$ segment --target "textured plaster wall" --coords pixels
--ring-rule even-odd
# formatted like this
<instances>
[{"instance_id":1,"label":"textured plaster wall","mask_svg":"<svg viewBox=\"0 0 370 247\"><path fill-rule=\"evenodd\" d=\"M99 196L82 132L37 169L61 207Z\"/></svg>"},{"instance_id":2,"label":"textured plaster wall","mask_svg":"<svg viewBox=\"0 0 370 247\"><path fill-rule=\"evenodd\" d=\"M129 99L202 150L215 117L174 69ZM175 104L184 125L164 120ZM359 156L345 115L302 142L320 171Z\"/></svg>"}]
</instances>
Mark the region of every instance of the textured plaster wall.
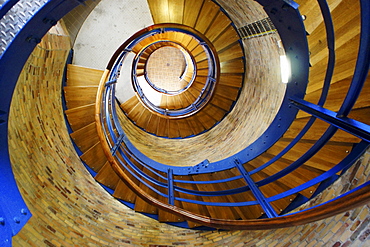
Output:
<instances>
[{"instance_id":1,"label":"textured plaster wall","mask_svg":"<svg viewBox=\"0 0 370 247\"><path fill-rule=\"evenodd\" d=\"M146 0L128 0L124 1L120 0L102 0L92 11L83 24L78 34L73 48L74 50L74 64L97 69L104 69L116 49L127 39L133 34L143 28L152 25L153 23L149 8Z\"/></svg>"}]
</instances>

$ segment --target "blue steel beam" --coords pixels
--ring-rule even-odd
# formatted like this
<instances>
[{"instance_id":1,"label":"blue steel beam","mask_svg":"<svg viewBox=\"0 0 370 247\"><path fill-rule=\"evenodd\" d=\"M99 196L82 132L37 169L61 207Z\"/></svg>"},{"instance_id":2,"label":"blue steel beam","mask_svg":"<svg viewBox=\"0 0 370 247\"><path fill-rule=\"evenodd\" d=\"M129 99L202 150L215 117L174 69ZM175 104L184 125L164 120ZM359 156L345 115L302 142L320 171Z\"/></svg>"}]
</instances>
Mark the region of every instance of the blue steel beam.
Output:
<instances>
[{"instance_id":1,"label":"blue steel beam","mask_svg":"<svg viewBox=\"0 0 370 247\"><path fill-rule=\"evenodd\" d=\"M306 101L301 99L291 97L291 101L292 105L328 123L349 133L369 142L370 142L370 126L368 125L347 117L339 117L337 113L322 107Z\"/></svg>"},{"instance_id":2,"label":"blue steel beam","mask_svg":"<svg viewBox=\"0 0 370 247\"><path fill-rule=\"evenodd\" d=\"M328 93L334 70L335 64L335 39L334 28L331 16L330 10L328 4L326 0L318 0L319 5L321 10L325 25L327 41L328 55L328 61L326 73L322 90L322 93L319 100L318 105L323 106L326 100Z\"/></svg>"},{"instance_id":3,"label":"blue steel beam","mask_svg":"<svg viewBox=\"0 0 370 247\"><path fill-rule=\"evenodd\" d=\"M259 189L252 179L249 174L239 160L235 159L235 165L238 169L241 174L242 175L249 186L253 194L269 218L273 218L278 216L276 212Z\"/></svg>"},{"instance_id":4,"label":"blue steel beam","mask_svg":"<svg viewBox=\"0 0 370 247\"><path fill-rule=\"evenodd\" d=\"M2 19L5 14L20 0L9 0L7 1L1 5L0 12L0 19Z\"/></svg>"},{"instance_id":5,"label":"blue steel beam","mask_svg":"<svg viewBox=\"0 0 370 247\"><path fill-rule=\"evenodd\" d=\"M174 205L175 198L174 195L174 186L173 171L172 169L168 169L167 175L168 185L168 202L170 205Z\"/></svg>"},{"instance_id":6,"label":"blue steel beam","mask_svg":"<svg viewBox=\"0 0 370 247\"><path fill-rule=\"evenodd\" d=\"M355 71L352 80L351 84L345 99L340 109L337 114L340 117L347 116L353 107L361 91L367 77L370 65L370 4L370 0L360 0L361 10L361 26L360 43L356 65Z\"/></svg>"},{"instance_id":7,"label":"blue steel beam","mask_svg":"<svg viewBox=\"0 0 370 247\"><path fill-rule=\"evenodd\" d=\"M119 137L111 150L111 154L114 156L116 152L120 146L123 141L123 140L125 136L124 134L121 134Z\"/></svg>"}]
</instances>

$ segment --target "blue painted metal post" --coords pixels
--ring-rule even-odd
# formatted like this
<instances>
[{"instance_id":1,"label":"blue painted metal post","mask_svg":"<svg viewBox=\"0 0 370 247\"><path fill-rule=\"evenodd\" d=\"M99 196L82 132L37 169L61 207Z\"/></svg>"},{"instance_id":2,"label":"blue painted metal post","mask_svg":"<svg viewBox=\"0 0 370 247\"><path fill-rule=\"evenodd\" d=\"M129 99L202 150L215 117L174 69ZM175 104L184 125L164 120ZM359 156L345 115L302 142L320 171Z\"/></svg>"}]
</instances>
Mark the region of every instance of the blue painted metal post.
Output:
<instances>
[{"instance_id":1,"label":"blue painted metal post","mask_svg":"<svg viewBox=\"0 0 370 247\"><path fill-rule=\"evenodd\" d=\"M245 180L247 184L251 190L253 194L269 218L273 218L278 216L274 209L273 208L266 199L262 192L261 192L252 179L249 174L245 169L244 167L238 159L235 159L234 162L239 171Z\"/></svg>"},{"instance_id":2,"label":"blue painted metal post","mask_svg":"<svg viewBox=\"0 0 370 247\"><path fill-rule=\"evenodd\" d=\"M173 171L170 167L167 172L168 186L168 202L170 205L174 205L175 198L174 195L174 186Z\"/></svg>"},{"instance_id":3,"label":"blue painted metal post","mask_svg":"<svg viewBox=\"0 0 370 247\"><path fill-rule=\"evenodd\" d=\"M116 152L121 145L122 141L123 142L125 135L126 134L121 134L117 140L115 144L111 149L111 152L113 156L114 156Z\"/></svg>"},{"instance_id":4,"label":"blue painted metal post","mask_svg":"<svg viewBox=\"0 0 370 247\"><path fill-rule=\"evenodd\" d=\"M360 122L346 117L339 117L336 112L331 111L327 109L304 100L292 97L291 100L292 105L328 123L349 133L369 142L370 142L370 126L366 124Z\"/></svg>"},{"instance_id":5,"label":"blue painted metal post","mask_svg":"<svg viewBox=\"0 0 370 247\"><path fill-rule=\"evenodd\" d=\"M351 84L345 99L341 107L337 113L338 117L347 116L353 107L362 89L369 72L370 64L370 9L370 0L360 0L361 10L361 26L360 43L356 65L355 71L352 80Z\"/></svg>"}]
</instances>

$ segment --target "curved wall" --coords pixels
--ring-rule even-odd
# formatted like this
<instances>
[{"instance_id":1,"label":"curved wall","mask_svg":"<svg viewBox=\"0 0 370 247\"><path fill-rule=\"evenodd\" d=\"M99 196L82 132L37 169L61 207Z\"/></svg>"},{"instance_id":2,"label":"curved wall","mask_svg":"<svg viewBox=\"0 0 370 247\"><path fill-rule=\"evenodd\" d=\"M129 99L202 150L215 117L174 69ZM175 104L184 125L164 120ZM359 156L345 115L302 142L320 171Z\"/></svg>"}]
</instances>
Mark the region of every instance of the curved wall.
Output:
<instances>
[{"instance_id":1,"label":"curved wall","mask_svg":"<svg viewBox=\"0 0 370 247\"><path fill-rule=\"evenodd\" d=\"M62 110L60 82L65 59L68 52L68 46L62 45L69 42L66 37L53 35L47 39L58 45L51 50L47 50L43 43L37 47L27 63L19 79L12 103L10 122L9 143L14 172L21 192L33 216L20 233L13 238L13 246L20 246L146 246L150 247L161 246L280 246L368 246L370 242L368 238L370 230L368 225L370 221L369 205L337 216L303 226L294 226L290 228L264 231L205 231L182 229L161 223L130 210L114 199L98 185L86 170L75 152L68 134ZM346 176L328 189L316 201L350 189L352 184L356 184L369 179L370 170L369 163L370 153L368 152L348 171Z\"/></svg>"}]
</instances>

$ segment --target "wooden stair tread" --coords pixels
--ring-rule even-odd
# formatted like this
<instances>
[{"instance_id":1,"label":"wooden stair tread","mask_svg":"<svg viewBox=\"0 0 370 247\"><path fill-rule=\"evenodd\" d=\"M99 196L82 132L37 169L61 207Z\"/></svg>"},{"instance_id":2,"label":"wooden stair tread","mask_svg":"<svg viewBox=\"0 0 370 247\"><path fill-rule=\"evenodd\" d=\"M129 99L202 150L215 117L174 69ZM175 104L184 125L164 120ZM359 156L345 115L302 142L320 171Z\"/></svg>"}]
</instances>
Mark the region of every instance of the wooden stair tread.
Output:
<instances>
[{"instance_id":1,"label":"wooden stair tread","mask_svg":"<svg viewBox=\"0 0 370 247\"><path fill-rule=\"evenodd\" d=\"M185 2L184 13L183 24L194 28L196 24L199 14L200 10L201 11L204 0L186 0Z\"/></svg>"},{"instance_id":2,"label":"wooden stair tread","mask_svg":"<svg viewBox=\"0 0 370 247\"><path fill-rule=\"evenodd\" d=\"M168 0L148 0L148 4L153 18L154 24L165 23L169 22L170 20L169 15L168 4Z\"/></svg>"},{"instance_id":3,"label":"wooden stair tread","mask_svg":"<svg viewBox=\"0 0 370 247\"><path fill-rule=\"evenodd\" d=\"M114 171L111 166L109 162L106 162L105 164L95 177L95 180L111 189L115 189L120 179L116 173Z\"/></svg>"},{"instance_id":4,"label":"wooden stair tread","mask_svg":"<svg viewBox=\"0 0 370 247\"><path fill-rule=\"evenodd\" d=\"M183 23L183 19L184 7L185 0L168 0L169 19L169 22L172 23L177 23L181 24Z\"/></svg>"},{"instance_id":5,"label":"wooden stair tread","mask_svg":"<svg viewBox=\"0 0 370 247\"><path fill-rule=\"evenodd\" d=\"M120 180L117 185L114 192L113 196L116 198L123 200L130 203L135 203L136 197L137 197L135 193L121 180Z\"/></svg>"},{"instance_id":6,"label":"wooden stair tread","mask_svg":"<svg viewBox=\"0 0 370 247\"><path fill-rule=\"evenodd\" d=\"M220 10L218 6L211 1L204 1L203 5L200 11L195 27L195 29L202 33L206 33L207 29L209 28L210 24Z\"/></svg>"},{"instance_id":7,"label":"wooden stair tread","mask_svg":"<svg viewBox=\"0 0 370 247\"><path fill-rule=\"evenodd\" d=\"M96 99L96 96L98 88L97 86L65 86L64 89L65 96L67 108L70 109L87 105L95 103Z\"/></svg>"},{"instance_id":8,"label":"wooden stair tread","mask_svg":"<svg viewBox=\"0 0 370 247\"><path fill-rule=\"evenodd\" d=\"M257 218L260 216L261 211L260 206L252 205L253 206L234 207L234 209L240 219L250 219L254 217ZM256 200L251 191L247 191L233 195L226 196L230 202L235 202L254 201ZM242 179L234 180L226 183L222 183L220 190L225 190L237 188L245 186L246 182ZM235 169L227 170L221 172L217 172L213 174L213 179L224 179L232 177L239 175L239 172L234 171Z\"/></svg>"},{"instance_id":9,"label":"wooden stair tread","mask_svg":"<svg viewBox=\"0 0 370 247\"><path fill-rule=\"evenodd\" d=\"M83 106L74 108L66 110L65 113L68 119L68 121L73 131L75 131L95 121L95 104L91 104Z\"/></svg>"},{"instance_id":10,"label":"wooden stair tread","mask_svg":"<svg viewBox=\"0 0 370 247\"><path fill-rule=\"evenodd\" d=\"M159 213L158 212L158 208L146 202L139 197L137 197L135 203L135 211L146 213L155 214ZM157 194L154 192L148 187L142 183L140 183L140 188L144 191L150 195L155 198L157 198ZM152 178L157 178L152 172L145 168L143 168L143 172L148 175L154 177ZM145 182L147 182L152 185L151 183L147 181ZM156 187L158 186L154 186L154 185L152 186Z\"/></svg>"},{"instance_id":11,"label":"wooden stair tread","mask_svg":"<svg viewBox=\"0 0 370 247\"><path fill-rule=\"evenodd\" d=\"M214 41L210 40L212 41L214 46L217 51L220 51L225 48L233 44L239 40L239 37L236 31L233 26L231 26L231 25L227 27L224 32L222 32Z\"/></svg>"},{"instance_id":12,"label":"wooden stair tread","mask_svg":"<svg viewBox=\"0 0 370 247\"><path fill-rule=\"evenodd\" d=\"M227 61L239 58L242 58L244 55L243 51L238 41L230 46L218 53L218 58L219 56L220 63L227 62Z\"/></svg>"},{"instance_id":13,"label":"wooden stair tread","mask_svg":"<svg viewBox=\"0 0 370 247\"><path fill-rule=\"evenodd\" d=\"M212 218L225 219L237 219L239 218L234 209L229 207L213 206L206 206L209 213ZM196 184L196 187L201 191L218 191L220 188L218 184ZM211 197L203 198L204 201L213 202L229 202L228 198L225 196L216 196L218 197L209 196ZM212 178L212 174L199 174L193 176L194 180L204 181L215 180Z\"/></svg>"},{"instance_id":14,"label":"wooden stair tread","mask_svg":"<svg viewBox=\"0 0 370 247\"><path fill-rule=\"evenodd\" d=\"M216 88L214 94L215 94L214 97L218 96L218 95L231 100L234 101L236 100L239 94L239 88L232 87L226 86L219 84Z\"/></svg>"},{"instance_id":15,"label":"wooden stair tread","mask_svg":"<svg viewBox=\"0 0 370 247\"><path fill-rule=\"evenodd\" d=\"M224 73L244 73L244 62L242 58L237 58L233 60L229 60L225 62L220 63L221 74Z\"/></svg>"},{"instance_id":16,"label":"wooden stair tread","mask_svg":"<svg viewBox=\"0 0 370 247\"><path fill-rule=\"evenodd\" d=\"M70 86L98 86L100 82L100 80L103 74L103 70L94 69L80 66L71 64L67 64L67 85Z\"/></svg>"},{"instance_id":17,"label":"wooden stair tread","mask_svg":"<svg viewBox=\"0 0 370 247\"><path fill-rule=\"evenodd\" d=\"M107 159L104 153L102 146L100 142L98 142L93 146L81 155L80 158L92 169L96 172L100 172L99 171L107 161Z\"/></svg>"},{"instance_id":18,"label":"wooden stair tread","mask_svg":"<svg viewBox=\"0 0 370 247\"><path fill-rule=\"evenodd\" d=\"M94 122L90 124L72 133L71 132L71 137L82 152L85 152L97 143L99 142L99 138L97 134L96 125L95 121Z\"/></svg>"},{"instance_id":19,"label":"wooden stair tread","mask_svg":"<svg viewBox=\"0 0 370 247\"><path fill-rule=\"evenodd\" d=\"M210 40L215 40L218 36L221 33L231 24L231 20L221 11L218 11L217 15L205 33L206 37Z\"/></svg>"}]
</instances>

